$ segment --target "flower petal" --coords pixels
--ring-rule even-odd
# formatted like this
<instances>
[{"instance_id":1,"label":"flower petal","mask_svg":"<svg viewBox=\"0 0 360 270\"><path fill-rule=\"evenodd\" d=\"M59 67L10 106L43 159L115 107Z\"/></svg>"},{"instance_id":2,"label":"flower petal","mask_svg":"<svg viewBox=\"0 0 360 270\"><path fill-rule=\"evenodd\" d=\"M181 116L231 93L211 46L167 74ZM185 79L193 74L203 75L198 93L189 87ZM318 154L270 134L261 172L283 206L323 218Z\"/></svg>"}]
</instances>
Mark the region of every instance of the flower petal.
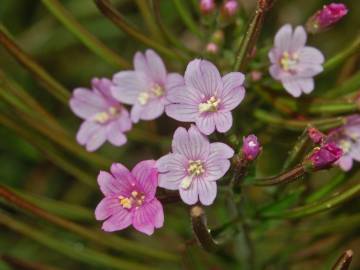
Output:
<instances>
[{"instance_id":1,"label":"flower petal","mask_svg":"<svg viewBox=\"0 0 360 270\"><path fill-rule=\"evenodd\" d=\"M94 151L100 147L106 140L106 129L104 128L100 125L91 121L85 121L81 125L76 137L79 144L87 146L86 147L87 151L92 152L90 151Z\"/></svg>"},{"instance_id":2,"label":"flower petal","mask_svg":"<svg viewBox=\"0 0 360 270\"><path fill-rule=\"evenodd\" d=\"M158 172L156 166L155 168L156 162L155 160L146 160L140 162L132 169L132 173L134 177L135 177L138 184L142 189L144 191L145 195L147 201L153 199L155 195L156 190L158 183Z\"/></svg>"},{"instance_id":3,"label":"flower petal","mask_svg":"<svg viewBox=\"0 0 360 270\"><path fill-rule=\"evenodd\" d=\"M292 36L292 27L290 24L286 24L279 29L275 36L275 42L274 40L275 47L281 51L287 51L289 48L290 43Z\"/></svg>"},{"instance_id":4,"label":"flower petal","mask_svg":"<svg viewBox=\"0 0 360 270\"><path fill-rule=\"evenodd\" d=\"M118 121L111 121L106 127L107 138L109 142L116 146L120 146L126 143L127 142L127 138L126 137L123 133L120 126Z\"/></svg>"},{"instance_id":5,"label":"flower petal","mask_svg":"<svg viewBox=\"0 0 360 270\"><path fill-rule=\"evenodd\" d=\"M290 46L289 50L292 52L296 52L300 49L304 47L307 39L307 35L304 28L301 26L297 26L294 31L291 41L288 42L290 42Z\"/></svg>"},{"instance_id":6,"label":"flower petal","mask_svg":"<svg viewBox=\"0 0 360 270\"><path fill-rule=\"evenodd\" d=\"M177 190L181 182L187 175L186 168L188 165L188 160L183 155L172 153L162 157L157 161L156 165L160 173L159 176L159 186L171 190Z\"/></svg>"},{"instance_id":7,"label":"flower petal","mask_svg":"<svg viewBox=\"0 0 360 270\"><path fill-rule=\"evenodd\" d=\"M335 163L338 164L343 171L350 171L353 165L353 161L352 157L348 155L345 155L343 156Z\"/></svg>"},{"instance_id":8,"label":"flower petal","mask_svg":"<svg viewBox=\"0 0 360 270\"><path fill-rule=\"evenodd\" d=\"M287 77L282 80L282 83L286 91L292 95L294 97L299 97L301 94L301 87L296 78L291 77Z\"/></svg>"},{"instance_id":9,"label":"flower petal","mask_svg":"<svg viewBox=\"0 0 360 270\"><path fill-rule=\"evenodd\" d=\"M325 61L324 56L321 51L316 48L308 46L307 46L300 50L299 55L299 59L300 63L315 64L321 64Z\"/></svg>"},{"instance_id":10,"label":"flower petal","mask_svg":"<svg viewBox=\"0 0 360 270\"><path fill-rule=\"evenodd\" d=\"M163 208L161 204L157 199L153 199L152 201L143 205L134 211L133 222L132 222L135 229L139 231L148 235L152 235L154 231L154 227L159 228L163 226L164 219Z\"/></svg>"},{"instance_id":11,"label":"flower petal","mask_svg":"<svg viewBox=\"0 0 360 270\"><path fill-rule=\"evenodd\" d=\"M225 110L228 111L232 110L238 106L241 102L243 99L245 95L245 90L243 86L244 78L245 78L243 74L239 72L232 72L227 74L222 78L224 86L221 96L222 103L224 107Z\"/></svg>"},{"instance_id":12,"label":"flower petal","mask_svg":"<svg viewBox=\"0 0 360 270\"><path fill-rule=\"evenodd\" d=\"M157 99L153 99L146 104L147 105L142 106L141 114L140 115L140 119L145 120L153 120L159 117L163 114L164 110L164 104L161 100L156 98Z\"/></svg>"},{"instance_id":13,"label":"flower petal","mask_svg":"<svg viewBox=\"0 0 360 270\"><path fill-rule=\"evenodd\" d=\"M198 108L196 105L182 104L170 104L165 107L165 111L168 116L178 121L185 122L194 122L198 116L199 113Z\"/></svg>"},{"instance_id":14,"label":"flower petal","mask_svg":"<svg viewBox=\"0 0 360 270\"><path fill-rule=\"evenodd\" d=\"M120 207L116 210L118 211L103 223L102 228L103 230L108 232L112 232L124 229L131 225L132 221L132 213L125 209Z\"/></svg>"},{"instance_id":15,"label":"flower petal","mask_svg":"<svg viewBox=\"0 0 360 270\"><path fill-rule=\"evenodd\" d=\"M216 197L217 193L217 186L216 182L210 181L206 181L198 178L197 183L198 190L200 202L204 205L211 205L214 201Z\"/></svg>"},{"instance_id":16,"label":"flower petal","mask_svg":"<svg viewBox=\"0 0 360 270\"><path fill-rule=\"evenodd\" d=\"M215 123L217 131L223 133L227 132L231 128L233 121L231 112L218 112L213 116Z\"/></svg>"},{"instance_id":17,"label":"flower petal","mask_svg":"<svg viewBox=\"0 0 360 270\"><path fill-rule=\"evenodd\" d=\"M108 106L105 99L99 95L88 89L84 88L78 88L74 90L73 95L69 102L70 107L73 112L80 118L87 119L91 117L97 113L107 110Z\"/></svg>"},{"instance_id":18,"label":"flower petal","mask_svg":"<svg viewBox=\"0 0 360 270\"><path fill-rule=\"evenodd\" d=\"M215 142L210 144L210 156L213 155L217 157L227 159L232 158L234 154L234 150L231 147L224 143L219 142Z\"/></svg>"},{"instance_id":19,"label":"flower petal","mask_svg":"<svg viewBox=\"0 0 360 270\"><path fill-rule=\"evenodd\" d=\"M216 93L222 90L223 86L220 74L218 70L215 65L208 61L204 60L195 59L189 63L186 69L184 79L185 77L185 82L187 86L202 93L208 98L212 97Z\"/></svg>"},{"instance_id":20,"label":"flower petal","mask_svg":"<svg viewBox=\"0 0 360 270\"><path fill-rule=\"evenodd\" d=\"M215 125L214 114L212 113L210 113L206 115L200 115L196 120L196 125L203 134L208 135L212 134L215 130Z\"/></svg>"},{"instance_id":21,"label":"flower petal","mask_svg":"<svg viewBox=\"0 0 360 270\"><path fill-rule=\"evenodd\" d=\"M100 171L99 175L98 175L97 179L100 189L105 196L116 196L116 197L120 195L127 196L131 193L135 180L131 173L127 171L127 169L122 167L124 166L119 163L114 163L111 168L111 172L117 172L113 175L112 175L105 171Z\"/></svg>"},{"instance_id":22,"label":"flower petal","mask_svg":"<svg viewBox=\"0 0 360 270\"><path fill-rule=\"evenodd\" d=\"M114 86L111 87L111 91L113 96L118 100L126 104L135 104L137 101L139 93L151 87L149 84L147 79L143 73L132 71L122 71L114 74L113 80Z\"/></svg>"},{"instance_id":23,"label":"flower petal","mask_svg":"<svg viewBox=\"0 0 360 270\"><path fill-rule=\"evenodd\" d=\"M167 75L165 84L165 88L167 92L173 88L181 86L184 86L185 84L184 77L177 73L171 73Z\"/></svg>"},{"instance_id":24,"label":"flower petal","mask_svg":"<svg viewBox=\"0 0 360 270\"><path fill-rule=\"evenodd\" d=\"M179 193L182 200L184 202L189 205L191 205L195 204L198 200L198 193L197 180L193 181L188 189L184 189L180 187L179 188Z\"/></svg>"},{"instance_id":25,"label":"flower petal","mask_svg":"<svg viewBox=\"0 0 360 270\"><path fill-rule=\"evenodd\" d=\"M97 206L95 210L95 214L96 220L104 220L113 215L119 211L121 211L122 210L118 208L122 208L119 202L119 199L115 197L104 197Z\"/></svg>"},{"instance_id":26,"label":"flower petal","mask_svg":"<svg viewBox=\"0 0 360 270\"><path fill-rule=\"evenodd\" d=\"M312 78L302 78L298 80L300 81L299 82L301 86L302 91L307 94L311 93L313 91L314 87L314 79Z\"/></svg>"},{"instance_id":27,"label":"flower petal","mask_svg":"<svg viewBox=\"0 0 360 270\"><path fill-rule=\"evenodd\" d=\"M161 84L165 84L167 72L164 64L160 56L150 49L146 50L145 55L139 52L136 53L134 59L134 65L135 71L139 72L139 71L147 75L149 79L153 82Z\"/></svg>"}]
</instances>

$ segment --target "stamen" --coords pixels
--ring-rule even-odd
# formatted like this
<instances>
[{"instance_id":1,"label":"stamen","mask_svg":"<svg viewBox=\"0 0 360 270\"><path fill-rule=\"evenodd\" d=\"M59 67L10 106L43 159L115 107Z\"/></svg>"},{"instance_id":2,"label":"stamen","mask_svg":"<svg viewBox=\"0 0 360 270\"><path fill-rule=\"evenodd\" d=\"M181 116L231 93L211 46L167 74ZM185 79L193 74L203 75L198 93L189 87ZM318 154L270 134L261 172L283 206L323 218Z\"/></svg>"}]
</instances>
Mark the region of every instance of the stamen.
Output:
<instances>
[{"instance_id":1,"label":"stamen","mask_svg":"<svg viewBox=\"0 0 360 270\"><path fill-rule=\"evenodd\" d=\"M120 198L119 196L120 200L120 204L123 208L128 209L130 209L132 206L132 200L128 198Z\"/></svg>"},{"instance_id":2,"label":"stamen","mask_svg":"<svg viewBox=\"0 0 360 270\"><path fill-rule=\"evenodd\" d=\"M141 92L138 97L138 100L141 105L143 105L147 104L150 98L150 96L148 92Z\"/></svg>"},{"instance_id":3,"label":"stamen","mask_svg":"<svg viewBox=\"0 0 360 270\"><path fill-rule=\"evenodd\" d=\"M217 98L214 96L211 97L211 98L206 101L206 103L200 103L198 107L200 113L201 112L214 112L218 110L218 106L221 100Z\"/></svg>"},{"instance_id":4,"label":"stamen","mask_svg":"<svg viewBox=\"0 0 360 270\"><path fill-rule=\"evenodd\" d=\"M201 160L197 160L195 161L189 160L189 164L188 171L189 174L194 176L198 176L204 173L205 171L203 167L202 161Z\"/></svg>"},{"instance_id":5,"label":"stamen","mask_svg":"<svg viewBox=\"0 0 360 270\"><path fill-rule=\"evenodd\" d=\"M151 88L151 92L153 92L155 96L159 97L163 95L164 94L164 90L163 87L162 87L158 84L153 84L155 85Z\"/></svg>"},{"instance_id":6,"label":"stamen","mask_svg":"<svg viewBox=\"0 0 360 270\"><path fill-rule=\"evenodd\" d=\"M298 63L299 59L299 55L296 53L289 54L288 52L284 52L280 60L280 64L281 66L284 71L290 71L294 70L294 69Z\"/></svg>"},{"instance_id":7,"label":"stamen","mask_svg":"<svg viewBox=\"0 0 360 270\"><path fill-rule=\"evenodd\" d=\"M101 124L105 124L106 123L112 119L114 119L119 113L120 112L118 108L113 106L109 108L108 111L100 112L94 115L96 116L93 117L93 121Z\"/></svg>"}]
</instances>

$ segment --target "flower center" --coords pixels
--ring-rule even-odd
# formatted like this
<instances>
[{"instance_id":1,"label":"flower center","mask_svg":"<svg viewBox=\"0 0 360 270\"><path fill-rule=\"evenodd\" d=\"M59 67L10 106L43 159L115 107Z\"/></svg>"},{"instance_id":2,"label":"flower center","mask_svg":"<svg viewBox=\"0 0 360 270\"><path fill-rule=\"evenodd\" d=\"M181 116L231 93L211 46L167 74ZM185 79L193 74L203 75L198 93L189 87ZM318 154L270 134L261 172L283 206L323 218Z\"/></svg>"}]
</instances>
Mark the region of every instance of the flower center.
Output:
<instances>
[{"instance_id":1,"label":"flower center","mask_svg":"<svg viewBox=\"0 0 360 270\"><path fill-rule=\"evenodd\" d=\"M350 141L346 140L341 140L339 143L340 148L342 149L344 153L348 153L350 150L352 146L352 143Z\"/></svg>"},{"instance_id":2,"label":"flower center","mask_svg":"<svg viewBox=\"0 0 360 270\"><path fill-rule=\"evenodd\" d=\"M184 178L181 182L180 186L184 189L188 189L191 185L193 178L202 174L205 172L202 161L201 160L197 160L193 161L194 160L189 160L187 171L189 175Z\"/></svg>"},{"instance_id":3,"label":"flower center","mask_svg":"<svg viewBox=\"0 0 360 270\"><path fill-rule=\"evenodd\" d=\"M155 83L149 90L141 92L140 93L138 96L138 100L141 105L146 105L150 100L150 99L163 96L164 94L164 88L160 85L156 83Z\"/></svg>"},{"instance_id":4,"label":"flower center","mask_svg":"<svg viewBox=\"0 0 360 270\"><path fill-rule=\"evenodd\" d=\"M214 96L211 97L211 98L206 101L206 103L200 103L198 107L200 113L205 112L216 112L218 109L219 104L221 100L217 98Z\"/></svg>"},{"instance_id":5,"label":"flower center","mask_svg":"<svg viewBox=\"0 0 360 270\"><path fill-rule=\"evenodd\" d=\"M104 124L112 120L118 116L120 112L120 108L112 106L112 107L109 108L108 111L100 112L94 115L93 120L93 121L97 123Z\"/></svg>"},{"instance_id":6,"label":"flower center","mask_svg":"<svg viewBox=\"0 0 360 270\"><path fill-rule=\"evenodd\" d=\"M136 208L136 209L143 204L145 199L145 195L142 193L135 190L131 192L131 196L127 197L121 196L118 197L120 202L120 204L123 208L127 209L131 209L134 205Z\"/></svg>"},{"instance_id":7,"label":"flower center","mask_svg":"<svg viewBox=\"0 0 360 270\"><path fill-rule=\"evenodd\" d=\"M299 61L299 57L297 53L292 53L284 52L280 60L280 64L282 69L285 71L293 71L297 65Z\"/></svg>"}]
</instances>

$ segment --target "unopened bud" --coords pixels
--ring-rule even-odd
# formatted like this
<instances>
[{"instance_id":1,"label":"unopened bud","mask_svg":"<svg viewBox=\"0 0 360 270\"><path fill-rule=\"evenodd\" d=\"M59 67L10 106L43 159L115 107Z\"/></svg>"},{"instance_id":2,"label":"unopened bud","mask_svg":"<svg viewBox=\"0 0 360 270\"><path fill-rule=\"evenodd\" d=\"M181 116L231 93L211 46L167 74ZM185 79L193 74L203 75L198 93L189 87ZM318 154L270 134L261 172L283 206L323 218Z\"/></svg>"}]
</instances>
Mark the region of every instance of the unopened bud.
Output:
<instances>
[{"instance_id":1,"label":"unopened bud","mask_svg":"<svg viewBox=\"0 0 360 270\"><path fill-rule=\"evenodd\" d=\"M308 158L305 162L305 166L306 165L310 166L310 169L314 170L318 170L325 169L330 167L341 157L343 153L342 149L337 146L336 144L331 142L326 144L319 147L316 147L313 152Z\"/></svg>"},{"instance_id":2,"label":"unopened bud","mask_svg":"<svg viewBox=\"0 0 360 270\"><path fill-rule=\"evenodd\" d=\"M309 138L314 142L312 143L319 144L323 141L324 137L325 139L325 134L324 134L320 131L317 129L313 127L309 127L311 128L308 128L308 134Z\"/></svg>"},{"instance_id":3,"label":"unopened bud","mask_svg":"<svg viewBox=\"0 0 360 270\"><path fill-rule=\"evenodd\" d=\"M243 154L245 159L250 160L255 160L261 151L261 146L256 136L252 134L248 136L243 138L243 142L242 151Z\"/></svg>"},{"instance_id":4,"label":"unopened bud","mask_svg":"<svg viewBox=\"0 0 360 270\"><path fill-rule=\"evenodd\" d=\"M206 15L211 13L216 9L216 5L214 0L200 0L200 9L201 13Z\"/></svg>"}]
</instances>

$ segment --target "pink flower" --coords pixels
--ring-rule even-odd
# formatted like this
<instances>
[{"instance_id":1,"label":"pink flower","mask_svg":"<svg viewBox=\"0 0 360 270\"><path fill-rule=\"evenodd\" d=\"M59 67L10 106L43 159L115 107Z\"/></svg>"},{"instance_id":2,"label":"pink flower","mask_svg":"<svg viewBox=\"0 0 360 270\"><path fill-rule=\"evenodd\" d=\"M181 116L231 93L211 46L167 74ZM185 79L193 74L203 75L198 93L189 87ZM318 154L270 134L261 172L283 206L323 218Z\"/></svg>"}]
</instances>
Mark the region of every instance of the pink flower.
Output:
<instances>
[{"instance_id":1,"label":"pink flower","mask_svg":"<svg viewBox=\"0 0 360 270\"><path fill-rule=\"evenodd\" d=\"M331 167L336 161L340 159L343 153L341 149L336 144L331 142L332 143L327 143L319 147L315 148L315 150L311 155L308 160L311 164L313 169L318 170L325 169Z\"/></svg>"},{"instance_id":2,"label":"pink flower","mask_svg":"<svg viewBox=\"0 0 360 270\"><path fill-rule=\"evenodd\" d=\"M171 190L179 190L182 200L189 205L195 204L198 200L205 205L209 205L213 203L217 193L217 186L216 181L225 175L230 166L230 158L234 155L234 151L230 147L223 143L209 143L208 139L203 135L199 131L193 124L188 131L184 128L180 127L175 131L172 143L172 152L162 157L157 161L157 165L159 172L159 186Z\"/></svg>"},{"instance_id":3,"label":"pink flower","mask_svg":"<svg viewBox=\"0 0 360 270\"><path fill-rule=\"evenodd\" d=\"M203 14L207 14L211 13L215 10L216 6L215 1L213 0L200 0L199 6L200 4L200 10Z\"/></svg>"},{"instance_id":4,"label":"pink flower","mask_svg":"<svg viewBox=\"0 0 360 270\"><path fill-rule=\"evenodd\" d=\"M243 142L242 151L245 159L250 161L256 159L259 154L261 151L261 146L256 136L252 134L245 137L243 137Z\"/></svg>"},{"instance_id":5,"label":"pink flower","mask_svg":"<svg viewBox=\"0 0 360 270\"><path fill-rule=\"evenodd\" d=\"M343 156L339 159L337 163L343 171L348 171L352 168L353 164L353 160L360 162L360 115L356 114L348 117L347 122L344 126L335 129L331 131L328 135L328 141L336 143L343 151Z\"/></svg>"},{"instance_id":6,"label":"pink flower","mask_svg":"<svg viewBox=\"0 0 360 270\"><path fill-rule=\"evenodd\" d=\"M235 15L238 10L239 5L237 1L235 0L226 0L223 5L222 10L222 12L225 17L231 17Z\"/></svg>"},{"instance_id":7,"label":"pink flower","mask_svg":"<svg viewBox=\"0 0 360 270\"><path fill-rule=\"evenodd\" d=\"M275 37L275 45L269 53L269 57L272 64L269 69L270 74L275 80L279 80L287 91L294 97L299 97L302 92L308 94L314 90L314 82L313 77L323 71L323 68L321 64L324 62L324 56L319 50L313 47L305 46L307 36L303 27L301 26L296 27L294 33L290 24L286 24L277 33Z\"/></svg>"},{"instance_id":8,"label":"pink flower","mask_svg":"<svg viewBox=\"0 0 360 270\"><path fill-rule=\"evenodd\" d=\"M112 96L110 90L112 83L110 80L104 78L100 79L94 78L92 81L92 89L80 88L75 89L69 103L72 110L76 115L85 120L82 124L77 134L77 140L79 144L84 145L88 151L94 151L97 149L107 140L113 145L120 146L126 143L127 139L123 133L130 130L132 126L128 111L116 100Z\"/></svg>"},{"instance_id":9,"label":"pink flower","mask_svg":"<svg viewBox=\"0 0 360 270\"><path fill-rule=\"evenodd\" d=\"M173 103L166 107L166 114L171 117L179 121L188 122L195 122L200 131L208 136L216 130L223 133L230 129L233 121L231 111L238 106L243 99L245 94L245 90L243 86L244 76L241 72L231 72L222 77L216 67L210 61L196 59L190 62L187 67L185 73L185 86L181 86L177 89L171 92L168 97L169 101Z\"/></svg>"},{"instance_id":10,"label":"pink flower","mask_svg":"<svg viewBox=\"0 0 360 270\"><path fill-rule=\"evenodd\" d=\"M126 228L132 224L135 229L148 235L153 234L155 228L160 228L163 226L164 218L163 208L161 204L155 196L158 182L158 173L155 167L155 161L151 160L146 160L139 163L135 166L131 172L120 163L115 163L111 166L110 173L103 171L100 172L97 180L101 190L105 197L100 201L95 210L95 216L97 220L105 220L102 226L103 231L111 232L121 230Z\"/></svg>"},{"instance_id":11,"label":"pink flower","mask_svg":"<svg viewBox=\"0 0 360 270\"><path fill-rule=\"evenodd\" d=\"M113 96L118 100L126 104L133 105L131 112L131 120L136 124L140 119L145 120L152 120L158 118L164 111L164 106L168 103L166 98L170 90L174 87L183 84L183 78L179 74L173 73L168 74L161 58L152 50L147 50L144 54L137 52L134 57L134 71L122 71L114 75L113 80L115 85L111 89Z\"/></svg>"},{"instance_id":12,"label":"pink flower","mask_svg":"<svg viewBox=\"0 0 360 270\"><path fill-rule=\"evenodd\" d=\"M337 22L348 13L348 9L347 8L344 4L340 3L332 3L328 5L324 5L322 9L317 11L312 17L310 17L306 24L307 31L311 33L316 33L324 31Z\"/></svg>"}]
</instances>

